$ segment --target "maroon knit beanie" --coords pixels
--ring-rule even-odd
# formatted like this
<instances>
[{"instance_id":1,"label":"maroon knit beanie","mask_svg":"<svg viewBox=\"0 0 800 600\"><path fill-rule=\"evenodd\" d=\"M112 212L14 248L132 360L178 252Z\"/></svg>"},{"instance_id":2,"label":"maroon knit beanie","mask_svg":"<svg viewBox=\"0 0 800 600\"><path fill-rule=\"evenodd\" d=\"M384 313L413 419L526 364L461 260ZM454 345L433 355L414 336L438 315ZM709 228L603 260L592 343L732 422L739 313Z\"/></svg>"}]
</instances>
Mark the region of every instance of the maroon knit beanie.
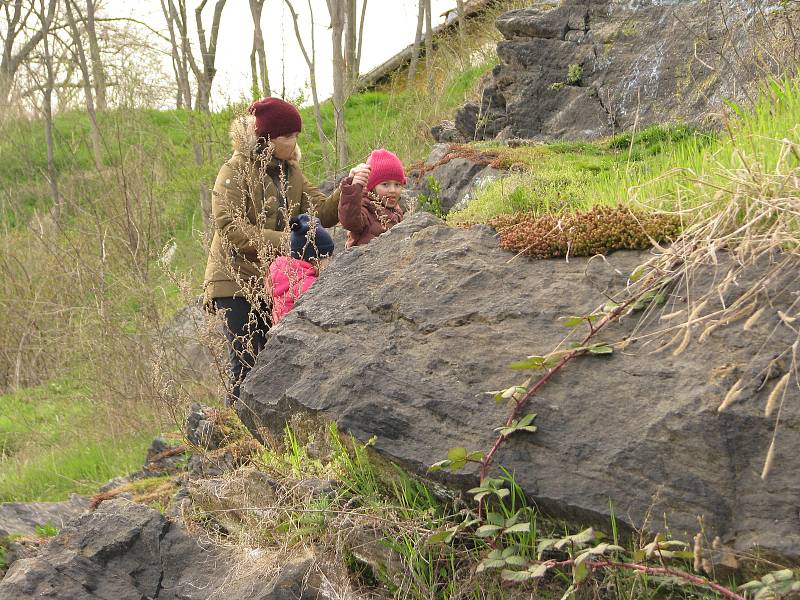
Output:
<instances>
[{"instance_id":1,"label":"maroon knit beanie","mask_svg":"<svg viewBox=\"0 0 800 600\"><path fill-rule=\"evenodd\" d=\"M403 165L399 158L393 153L384 149L378 149L371 152L366 162L371 168L371 170L367 185L367 190L372 191L377 185L386 181L393 180L398 181L403 185L407 184Z\"/></svg>"},{"instance_id":2,"label":"maroon knit beanie","mask_svg":"<svg viewBox=\"0 0 800 600\"><path fill-rule=\"evenodd\" d=\"M255 116L255 128L257 136L271 139L293 133L299 133L302 128L301 116L297 109L291 104L279 98L269 97L253 102L247 111Z\"/></svg>"}]
</instances>

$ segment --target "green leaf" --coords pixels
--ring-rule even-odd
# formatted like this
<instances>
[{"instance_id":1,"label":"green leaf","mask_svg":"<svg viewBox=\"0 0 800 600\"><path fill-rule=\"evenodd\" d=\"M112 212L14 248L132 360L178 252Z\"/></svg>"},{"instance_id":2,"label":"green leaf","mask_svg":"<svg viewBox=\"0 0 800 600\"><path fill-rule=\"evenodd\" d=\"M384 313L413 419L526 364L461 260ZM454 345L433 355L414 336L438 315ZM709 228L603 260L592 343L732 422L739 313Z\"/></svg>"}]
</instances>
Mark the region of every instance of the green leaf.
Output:
<instances>
[{"instance_id":1,"label":"green leaf","mask_svg":"<svg viewBox=\"0 0 800 600\"><path fill-rule=\"evenodd\" d=\"M585 316L570 316L568 317L564 317L563 325L566 327L573 327L577 326L581 324L585 321Z\"/></svg>"},{"instance_id":2,"label":"green leaf","mask_svg":"<svg viewBox=\"0 0 800 600\"><path fill-rule=\"evenodd\" d=\"M568 545L574 544L574 545L579 546L584 545L596 539L596 535L594 529L590 527L576 534L560 539L555 542L554 547L559 550Z\"/></svg>"},{"instance_id":3,"label":"green leaf","mask_svg":"<svg viewBox=\"0 0 800 600\"><path fill-rule=\"evenodd\" d=\"M517 370L540 369L543 367L543 358L538 356L533 356L526 359L512 362L508 366L508 368Z\"/></svg>"},{"instance_id":4,"label":"green leaf","mask_svg":"<svg viewBox=\"0 0 800 600\"><path fill-rule=\"evenodd\" d=\"M606 343L597 343L591 345L588 349L590 353L597 355L602 354L609 354L613 353L613 348Z\"/></svg>"},{"instance_id":5,"label":"green leaf","mask_svg":"<svg viewBox=\"0 0 800 600\"><path fill-rule=\"evenodd\" d=\"M536 565L531 565L528 570L533 578L539 578L544 576L547 572L551 566L551 565L547 563Z\"/></svg>"},{"instance_id":6,"label":"green leaf","mask_svg":"<svg viewBox=\"0 0 800 600\"><path fill-rule=\"evenodd\" d=\"M507 564L511 566L528 566L528 559L518 555L511 555L505 559Z\"/></svg>"},{"instance_id":7,"label":"green leaf","mask_svg":"<svg viewBox=\"0 0 800 600\"><path fill-rule=\"evenodd\" d=\"M477 566L476 572L481 572L486 569L492 569L501 568L505 566L505 561L500 559L485 559Z\"/></svg>"},{"instance_id":8,"label":"green leaf","mask_svg":"<svg viewBox=\"0 0 800 600\"><path fill-rule=\"evenodd\" d=\"M502 528L505 524L505 519L503 515L499 513L495 512L489 512L487 515L487 520L489 524L496 525Z\"/></svg>"},{"instance_id":9,"label":"green leaf","mask_svg":"<svg viewBox=\"0 0 800 600\"><path fill-rule=\"evenodd\" d=\"M427 540L427 544L436 544L451 541L454 535L455 531L448 529L448 530L437 532L430 536Z\"/></svg>"},{"instance_id":10,"label":"green leaf","mask_svg":"<svg viewBox=\"0 0 800 600\"><path fill-rule=\"evenodd\" d=\"M493 535L500 531L502 527L495 525L487 525L482 526L478 528L475 534L477 537L482 538L488 537Z\"/></svg>"},{"instance_id":11,"label":"green leaf","mask_svg":"<svg viewBox=\"0 0 800 600\"><path fill-rule=\"evenodd\" d=\"M511 545L502 550L501 554L501 558L506 559L516 554L519 549L517 545Z\"/></svg>"},{"instance_id":12,"label":"green leaf","mask_svg":"<svg viewBox=\"0 0 800 600\"><path fill-rule=\"evenodd\" d=\"M497 497L502 499L503 498L509 495L509 490L504 488L494 490L495 495L497 495Z\"/></svg>"},{"instance_id":13,"label":"green leaf","mask_svg":"<svg viewBox=\"0 0 800 600\"><path fill-rule=\"evenodd\" d=\"M522 417L519 421L519 426L524 427L530 425L534 419L537 415L535 413L531 413Z\"/></svg>"},{"instance_id":14,"label":"green leaf","mask_svg":"<svg viewBox=\"0 0 800 600\"><path fill-rule=\"evenodd\" d=\"M573 584L577 586L579 584L587 578L590 572L588 566L583 563L577 564L573 567Z\"/></svg>"},{"instance_id":15,"label":"green leaf","mask_svg":"<svg viewBox=\"0 0 800 600\"><path fill-rule=\"evenodd\" d=\"M483 458L483 452L481 451L473 451L467 454L467 461L474 462L480 462Z\"/></svg>"},{"instance_id":16,"label":"green leaf","mask_svg":"<svg viewBox=\"0 0 800 600\"><path fill-rule=\"evenodd\" d=\"M602 312L607 313L611 313L618 308L621 305L613 301L609 300L605 304L602 309Z\"/></svg>"},{"instance_id":17,"label":"green leaf","mask_svg":"<svg viewBox=\"0 0 800 600\"><path fill-rule=\"evenodd\" d=\"M506 581L517 582L525 582L533 577L531 573L527 570L521 571L515 571L504 569L501 573L502 579Z\"/></svg>"},{"instance_id":18,"label":"green leaf","mask_svg":"<svg viewBox=\"0 0 800 600\"><path fill-rule=\"evenodd\" d=\"M467 456L467 452L466 448L460 447L457 447L449 449L448 454L448 459L455 462L456 461L466 460Z\"/></svg>"},{"instance_id":19,"label":"green leaf","mask_svg":"<svg viewBox=\"0 0 800 600\"><path fill-rule=\"evenodd\" d=\"M439 461L431 465L428 469L429 472L433 472L440 471L444 469L449 468L452 463L452 460L444 459L446 460Z\"/></svg>"},{"instance_id":20,"label":"green leaf","mask_svg":"<svg viewBox=\"0 0 800 600\"><path fill-rule=\"evenodd\" d=\"M550 538L546 538L541 540L537 546L537 556L540 560L544 552L555 545L555 543L559 541L558 539Z\"/></svg>"},{"instance_id":21,"label":"green leaf","mask_svg":"<svg viewBox=\"0 0 800 600\"><path fill-rule=\"evenodd\" d=\"M504 530L503 534L524 533L528 533L530 530L530 522L520 523L511 526Z\"/></svg>"}]
</instances>

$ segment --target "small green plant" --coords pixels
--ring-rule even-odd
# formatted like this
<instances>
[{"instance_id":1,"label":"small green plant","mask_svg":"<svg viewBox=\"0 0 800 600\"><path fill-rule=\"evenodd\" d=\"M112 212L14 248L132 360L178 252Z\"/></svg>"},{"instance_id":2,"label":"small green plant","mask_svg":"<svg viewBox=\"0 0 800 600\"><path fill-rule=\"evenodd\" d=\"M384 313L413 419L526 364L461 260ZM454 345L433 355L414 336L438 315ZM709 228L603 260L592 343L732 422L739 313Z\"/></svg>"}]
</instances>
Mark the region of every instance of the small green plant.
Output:
<instances>
[{"instance_id":1,"label":"small green plant","mask_svg":"<svg viewBox=\"0 0 800 600\"><path fill-rule=\"evenodd\" d=\"M48 522L49 523L35 525L34 529L37 536L45 538L53 537L57 535L59 530L52 523Z\"/></svg>"},{"instance_id":2,"label":"small green plant","mask_svg":"<svg viewBox=\"0 0 800 600\"><path fill-rule=\"evenodd\" d=\"M576 86L580 85L583 75L583 70L581 66L576 63L571 63L568 67L566 83L569 85Z\"/></svg>"},{"instance_id":3,"label":"small green plant","mask_svg":"<svg viewBox=\"0 0 800 600\"><path fill-rule=\"evenodd\" d=\"M441 203L441 185L433 176L428 175L426 179L430 194L420 194L418 198L418 205L421 210L431 213L442 219L444 215Z\"/></svg>"},{"instance_id":4,"label":"small green plant","mask_svg":"<svg viewBox=\"0 0 800 600\"><path fill-rule=\"evenodd\" d=\"M562 81L558 81L558 82L551 83L548 87L549 90L554 91L558 91L565 87L566 83Z\"/></svg>"},{"instance_id":5,"label":"small green plant","mask_svg":"<svg viewBox=\"0 0 800 600\"><path fill-rule=\"evenodd\" d=\"M754 600L773 600L781 598L795 598L800 597L800 577L797 572L790 569L783 569L785 570L774 571L765 575L759 579L750 581L740 586L738 590L745 593Z\"/></svg>"}]
</instances>

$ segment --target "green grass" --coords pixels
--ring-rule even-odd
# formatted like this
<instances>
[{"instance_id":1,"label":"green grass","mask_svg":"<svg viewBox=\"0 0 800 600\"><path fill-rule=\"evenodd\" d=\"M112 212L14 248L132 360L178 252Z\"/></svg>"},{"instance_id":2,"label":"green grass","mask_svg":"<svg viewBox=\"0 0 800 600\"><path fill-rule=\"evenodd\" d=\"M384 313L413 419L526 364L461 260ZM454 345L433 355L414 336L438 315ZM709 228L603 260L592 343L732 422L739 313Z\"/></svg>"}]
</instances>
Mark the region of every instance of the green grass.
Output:
<instances>
[{"instance_id":1,"label":"green grass","mask_svg":"<svg viewBox=\"0 0 800 600\"><path fill-rule=\"evenodd\" d=\"M476 144L477 148L498 152L505 166L517 165L518 172L506 179L493 182L478 192L476 199L464 210L450 216L453 222L484 221L496 215L517 212L543 213L585 209L597 204L614 205L624 202L640 203L650 208L669 210L693 208L707 197L701 191L713 186L726 187L737 170L754 168L766 173L774 173L780 161L788 161L790 167L800 159L786 142L800 144L800 79L787 78L765 84L756 105L747 109L730 104L732 115L725 130L718 134L696 130L684 125L654 126L635 133L628 132L595 143L554 143L512 149L492 143Z\"/></svg>"},{"instance_id":2,"label":"green grass","mask_svg":"<svg viewBox=\"0 0 800 600\"><path fill-rule=\"evenodd\" d=\"M453 222L485 221L498 214L529 212L540 214L586 209L596 204L615 204L622 198L627 187L626 179L635 179L642 171L655 169L653 165L662 164L665 156L673 156L677 146L704 146L712 143L714 137L684 125L656 125L635 133L624 133L599 142L561 142L511 148L492 142L474 144L476 149L497 153L502 167L513 167L514 173L507 178L494 181L478 192L476 199L465 209L450 216Z\"/></svg>"},{"instance_id":3,"label":"green grass","mask_svg":"<svg viewBox=\"0 0 800 600\"><path fill-rule=\"evenodd\" d=\"M0 396L0 502L19 501L56 501L65 499L72 493L94 493L98 487L113 477L135 470L143 463L145 451L155 432L145 430L120 432L109 436L107 420L94 413L95 409L87 397L87 390L77 383L61 380Z\"/></svg>"}]
</instances>

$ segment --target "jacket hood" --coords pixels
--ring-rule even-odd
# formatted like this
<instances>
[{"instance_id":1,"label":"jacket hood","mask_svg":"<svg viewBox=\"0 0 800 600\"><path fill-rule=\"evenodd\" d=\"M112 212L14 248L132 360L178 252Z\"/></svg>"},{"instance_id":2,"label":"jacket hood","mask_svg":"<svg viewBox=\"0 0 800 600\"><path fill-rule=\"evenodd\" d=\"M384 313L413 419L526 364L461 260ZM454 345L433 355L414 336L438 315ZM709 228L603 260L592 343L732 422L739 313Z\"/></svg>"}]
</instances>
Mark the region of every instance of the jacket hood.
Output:
<instances>
[{"instance_id":1,"label":"jacket hood","mask_svg":"<svg viewBox=\"0 0 800 600\"><path fill-rule=\"evenodd\" d=\"M233 151L253 158L257 145L258 139L255 129L255 115L246 114L235 117L231 124L229 131ZM292 163L299 163L301 159L302 155L299 144L297 144L293 155L289 162Z\"/></svg>"}]
</instances>

